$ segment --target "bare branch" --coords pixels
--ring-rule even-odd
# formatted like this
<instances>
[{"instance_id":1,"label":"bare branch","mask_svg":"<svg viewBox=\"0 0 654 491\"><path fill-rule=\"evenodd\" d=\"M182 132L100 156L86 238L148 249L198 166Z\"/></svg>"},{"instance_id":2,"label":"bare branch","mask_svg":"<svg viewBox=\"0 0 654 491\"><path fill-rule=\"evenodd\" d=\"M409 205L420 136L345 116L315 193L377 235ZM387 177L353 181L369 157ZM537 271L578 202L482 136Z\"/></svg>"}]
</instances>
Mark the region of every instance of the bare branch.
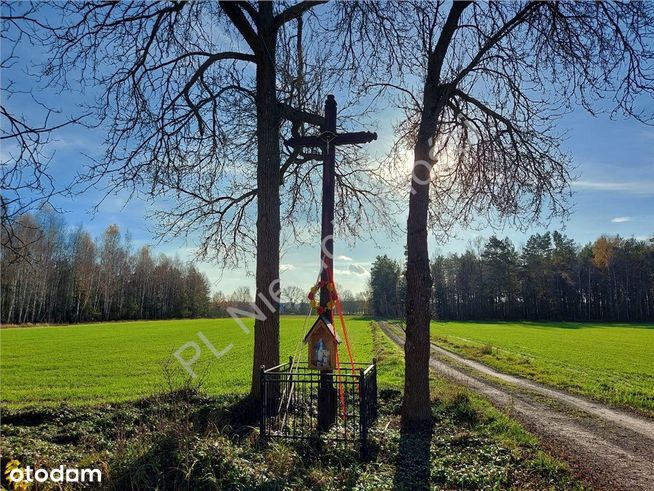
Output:
<instances>
[{"instance_id":1,"label":"bare branch","mask_svg":"<svg viewBox=\"0 0 654 491\"><path fill-rule=\"evenodd\" d=\"M301 123L305 123L317 126L322 126L324 123L324 117L320 115L301 110L284 103L279 103L280 111L284 118L292 122Z\"/></svg>"},{"instance_id":2,"label":"bare branch","mask_svg":"<svg viewBox=\"0 0 654 491\"><path fill-rule=\"evenodd\" d=\"M261 49L260 39L249 22L246 18L241 9L246 2L238 2L220 1L219 3L222 8L229 18L248 44L254 53L259 53Z\"/></svg>"},{"instance_id":3,"label":"bare branch","mask_svg":"<svg viewBox=\"0 0 654 491\"><path fill-rule=\"evenodd\" d=\"M327 0L305 0L295 4L275 16L273 25L275 29L279 29L284 24L292 20L298 19L308 11L318 5L327 3Z\"/></svg>"}]
</instances>

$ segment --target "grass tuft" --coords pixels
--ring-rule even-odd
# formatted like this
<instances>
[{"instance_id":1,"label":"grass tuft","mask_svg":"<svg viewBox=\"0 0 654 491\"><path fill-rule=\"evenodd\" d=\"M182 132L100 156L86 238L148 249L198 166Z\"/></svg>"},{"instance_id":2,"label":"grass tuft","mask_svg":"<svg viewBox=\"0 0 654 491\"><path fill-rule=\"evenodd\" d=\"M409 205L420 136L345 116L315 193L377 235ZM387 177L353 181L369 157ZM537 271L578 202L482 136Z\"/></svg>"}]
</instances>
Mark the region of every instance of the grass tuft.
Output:
<instances>
[{"instance_id":1,"label":"grass tuft","mask_svg":"<svg viewBox=\"0 0 654 491\"><path fill-rule=\"evenodd\" d=\"M493 346L489 344L485 344L479 349L479 353L482 355L492 355L493 353Z\"/></svg>"},{"instance_id":2,"label":"grass tuft","mask_svg":"<svg viewBox=\"0 0 654 491\"><path fill-rule=\"evenodd\" d=\"M447 406L446 410L450 412L454 420L459 423L464 423L469 425L477 422L479 418L478 411L474 408L468 395L464 392L458 392Z\"/></svg>"}]
</instances>

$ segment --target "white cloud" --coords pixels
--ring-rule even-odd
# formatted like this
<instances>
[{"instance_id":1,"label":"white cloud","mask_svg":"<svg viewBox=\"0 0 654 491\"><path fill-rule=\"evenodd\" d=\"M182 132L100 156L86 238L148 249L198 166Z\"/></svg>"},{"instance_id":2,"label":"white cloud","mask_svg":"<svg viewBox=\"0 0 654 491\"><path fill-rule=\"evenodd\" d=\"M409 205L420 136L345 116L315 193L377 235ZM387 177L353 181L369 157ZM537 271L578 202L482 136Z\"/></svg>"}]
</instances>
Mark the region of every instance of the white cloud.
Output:
<instances>
[{"instance_id":1,"label":"white cloud","mask_svg":"<svg viewBox=\"0 0 654 491\"><path fill-rule=\"evenodd\" d=\"M334 269L334 276L352 276L352 275L361 277L365 276L369 274L368 270L361 264L350 264L347 269Z\"/></svg>"},{"instance_id":2,"label":"white cloud","mask_svg":"<svg viewBox=\"0 0 654 491\"><path fill-rule=\"evenodd\" d=\"M622 223L634 221L632 217L628 217L624 216L622 217L616 217L612 219L611 220L612 223Z\"/></svg>"},{"instance_id":3,"label":"white cloud","mask_svg":"<svg viewBox=\"0 0 654 491\"><path fill-rule=\"evenodd\" d=\"M647 195L654 195L654 181L602 181L580 180L571 183L574 188L584 189L598 191L621 192L632 194Z\"/></svg>"},{"instance_id":4,"label":"white cloud","mask_svg":"<svg viewBox=\"0 0 654 491\"><path fill-rule=\"evenodd\" d=\"M336 257L337 260L348 261L352 261L354 260L350 257L343 255Z\"/></svg>"},{"instance_id":5,"label":"white cloud","mask_svg":"<svg viewBox=\"0 0 654 491\"><path fill-rule=\"evenodd\" d=\"M297 269L293 264L280 264L280 272L293 271Z\"/></svg>"},{"instance_id":6,"label":"white cloud","mask_svg":"<svg viewBox=\"0 0 654 491\"><path fill-rule=\"evenodd\" d=\"M363 276L368 274L368 272L365 267L359 264L353 264L349 265L348 269L351 273L359 276Z\"/></svg>"}]
</instances>

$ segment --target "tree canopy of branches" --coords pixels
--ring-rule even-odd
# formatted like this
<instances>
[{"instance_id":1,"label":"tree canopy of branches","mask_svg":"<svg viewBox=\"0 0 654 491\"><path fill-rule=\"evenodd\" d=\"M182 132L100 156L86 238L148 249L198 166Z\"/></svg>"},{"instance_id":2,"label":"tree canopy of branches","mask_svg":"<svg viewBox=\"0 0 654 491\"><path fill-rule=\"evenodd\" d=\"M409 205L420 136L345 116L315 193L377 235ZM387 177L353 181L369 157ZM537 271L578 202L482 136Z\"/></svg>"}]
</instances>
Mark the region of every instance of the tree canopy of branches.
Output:
<instances>
[{"instance_id":1,"label":"tree canopy of branches","mask_svg":"<svg viewBox=\"0 0 654 491\"><path fill-rule=\"evenodd\" d=\"M279 347L278 289L281 223L288 225L296 239L303 223L312 228L317 211L318 176L312 161L319 155L280 148L281 136L300 135L321 125L323 118L318 116L330 72L323 70L323 55L303 28L305 14L321 2L189 2L69 3L53 6L62 24L46 26L51 57L43 72L55 84L68 85L75 75L83 86L96 85L99 94L94 109L98 125L108 128L105 157L93 163L82 178L88 183L106 183L106 192L124 191L151 198L159 207L154 213L163 234L199 234L201 255L234 266L256 250L256 305L267 317L256 320L252 394L258 397L260 365L278 365ZM369 183L371 176L356 159L342 159L337 174L341 225L354 235L364 223L381 223L369 213L382 210Z\"/></svg>"},{"instance_id":2,"label":"tree canopy of branches","mask_svg":"<svg viewBox=\"0 0 654 491\"><path fill-rule=\"evenodd\" d=\"M0 108L0 141L3 151L0 167L0 244L4 252L15 258L24 258L29 244L22 242L26 234L17 232L17 220L26 213L48 207L54 195L62 192L62 186L55 183L48 169L53 153L48 148L53 132L65 126L81 123L85 116L62 116L61 111L44 102L22 83L17 83L13 78L18 72L23 79L28 77L17 50L37 41L42 24L39 18L39 5L1 1L0 6L0 43L2 47L0 66L2 77ZM22 109L19 101L11 101L15 97L29 100L39 109L27 117Z\"/></svg>"},{"instance_id":3,"label":"tree canopy of branches","mask_svg":"<svg viewBox=\"0 0 654 491\"><path fill-rule=\"evenodd\" d=\"M0 300L3 323L75 323L87 321L134 319L162 319L206 316L208 312L209 284L207 278L192 265L161 255L154 257L147 245L133 252L128 238L114 225L109 226L100 238L95 240L81 228L68 230L61 216L53 212L42 212L37 215L27 214L16 220L16 234L25 245L19 257L14 257L9 249L2 256L1 296Z\"/></svg>"},{"instance_id":4,"label":"tree canopy of branches","mask_svg":"<svg viewBox=\"0 0 654 491\"><path fill-rule=\"evenodd\" d=\"M398 126L399 148L413 148L414 155L407 235L407 320L405 389L402 421L408 427L430 421L428 368L429 348L429 305L431 284L427 240L428 226L446 234L454 224L462 225L482 219L509 221L519 226L567 214L569 163L560 148L560 133L556 128L557 117L577 103L592 112L605 109L649 122L652 116L638 111L640 98L653 96L652 40L654 27L654 6L646 2L618 3L593 2L407 2L369 3L339 3L337 23L347 65L377 70L378 78L366 72L366 78L380 81L373 84L362 80L362 87L397 91L407 118ZM363 59L378 60L364 66Z\"/></svg>"}]
</instances>

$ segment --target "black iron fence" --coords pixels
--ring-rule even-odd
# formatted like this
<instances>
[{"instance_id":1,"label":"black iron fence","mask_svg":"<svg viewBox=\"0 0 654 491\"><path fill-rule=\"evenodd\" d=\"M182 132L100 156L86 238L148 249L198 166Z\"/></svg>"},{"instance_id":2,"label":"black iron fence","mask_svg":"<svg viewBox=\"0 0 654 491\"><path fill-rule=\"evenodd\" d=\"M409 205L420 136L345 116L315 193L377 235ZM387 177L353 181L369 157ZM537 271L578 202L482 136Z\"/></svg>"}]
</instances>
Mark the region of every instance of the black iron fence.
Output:
<instances>
[{"instance_id":1,"label":"black iron fence","mask_svg":"<svg viewBox=\"0 0 654 491\"><path fill-rule=\"evenodd\" d=\"M308 368L307 362L295 362L289 358L289 362L267 369L262 368L261 377L261 399L260 432L263 438L312 439L319 438L358 445L362 454L366 455L368 430L377 417L377 371L375 362L369 365L358 363L354 365L354 373L350 364L342 365L340 374L336 371L327 373ZM325 426L325 415L330 421Z\"/></svg>"}]
</instances>

